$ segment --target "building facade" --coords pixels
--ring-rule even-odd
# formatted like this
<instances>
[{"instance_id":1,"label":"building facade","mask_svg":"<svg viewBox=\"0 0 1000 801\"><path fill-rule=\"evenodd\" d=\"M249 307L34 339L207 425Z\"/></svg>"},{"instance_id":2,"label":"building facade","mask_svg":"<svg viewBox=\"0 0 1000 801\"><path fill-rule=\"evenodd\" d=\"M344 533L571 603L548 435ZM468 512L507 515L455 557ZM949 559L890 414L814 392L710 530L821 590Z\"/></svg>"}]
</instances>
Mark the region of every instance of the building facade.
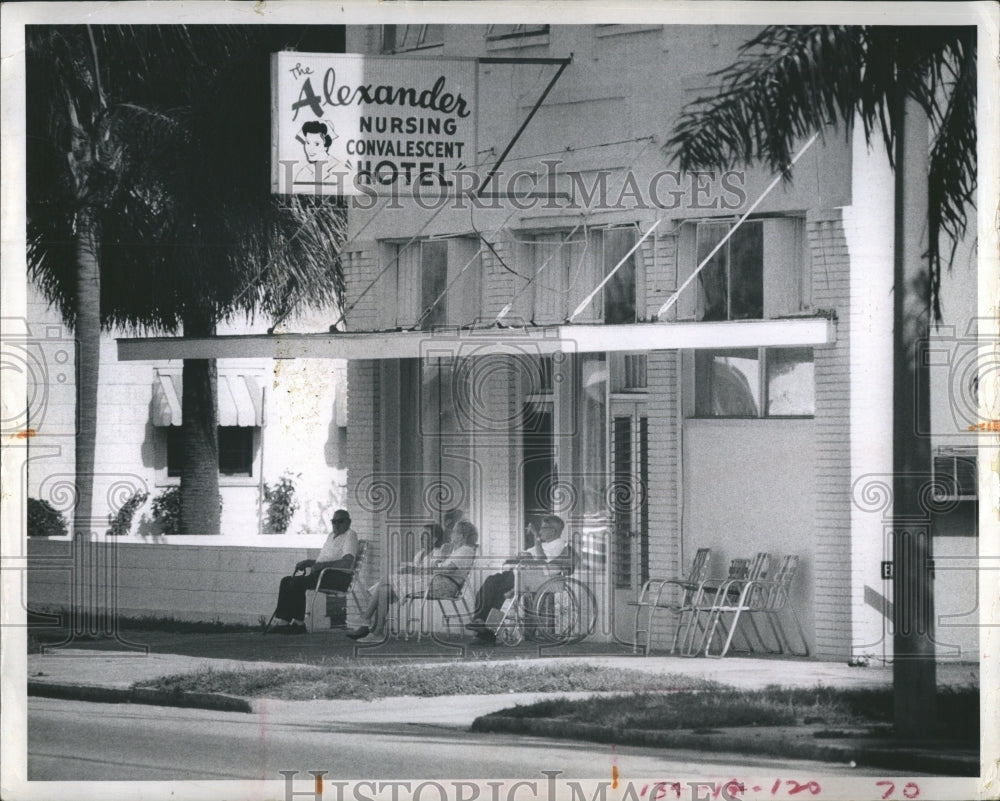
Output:
<instances>
[{"instance_id":1,"label":"building facade","mask_svg":"<svg viewBox=\"0 0 1000 801\"><path fill-rule=\"evenodd\" d=\"M580 546L602 610L596 639L632 641L632 600L645 579L682 574L697 548L711 547L714 573L723 575L730 560L760 552L801 557L792 595L813 655L892 654L886 623L891 589L879 569L891 556L886 511L861 501L876 477L891 475L891 395L891 308L879 293L891 290L893 183L883 153L869 150L859 136L832 130L806 152L794 169L794 180L772 190L692 280L687 281L774 178L763 169L680 176L663 148L684 104L713 90L710 73L727 65L754 31L742 27L633 25L529 26L423 26L362 26L348 31L348 52L484 58L478 65L478 175L483 176L514 137L557 68L536 59L573 57L500 166L489 202L433 204L403 197L369 211L353 210L346 253L347 331L409 332L420 341L417 356L351 360L348 466L356 514L381 543L382 561L395 559L394 538L408 536L451 506L461 507L479 528L484 562L520 549L528 522L544 511L564 517ZM943 542L939 553L975 554L975 505L957 504L936 527L965 535ZM941 572L938 608L973 611L974 599L953 596L962 581ZM941 653L971 652L974 639L952 627ZM681 345L662 323L689 322ZM672 631L665 616L653 643L668 644ZM971 319L975 301L969 298L958 319Z\"/></svg>"}]
</instances>

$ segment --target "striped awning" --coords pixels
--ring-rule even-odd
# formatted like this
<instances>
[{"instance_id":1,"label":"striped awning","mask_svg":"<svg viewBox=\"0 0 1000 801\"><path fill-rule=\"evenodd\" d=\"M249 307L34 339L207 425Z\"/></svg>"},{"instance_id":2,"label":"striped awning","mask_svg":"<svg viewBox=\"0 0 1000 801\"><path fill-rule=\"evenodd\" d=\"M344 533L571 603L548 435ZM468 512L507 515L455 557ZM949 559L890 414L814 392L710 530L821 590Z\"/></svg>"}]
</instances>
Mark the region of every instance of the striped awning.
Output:
<instances>
[{"instance_id":1,"label":"striped awning","mask_svg":"<svg viewBox=\"0 0 1000 801\"><path fill-rule=\"evenodd\" d=\"M225 426L253 427L263 425L263 402L262 391L253 375L238 373L225 373L218 376L217 392L218 396L218 425ZM153 384L151 414L153 426L180 426L182 422L182 380L180 374L158 372Z\"/></svg>"}]
</instances>

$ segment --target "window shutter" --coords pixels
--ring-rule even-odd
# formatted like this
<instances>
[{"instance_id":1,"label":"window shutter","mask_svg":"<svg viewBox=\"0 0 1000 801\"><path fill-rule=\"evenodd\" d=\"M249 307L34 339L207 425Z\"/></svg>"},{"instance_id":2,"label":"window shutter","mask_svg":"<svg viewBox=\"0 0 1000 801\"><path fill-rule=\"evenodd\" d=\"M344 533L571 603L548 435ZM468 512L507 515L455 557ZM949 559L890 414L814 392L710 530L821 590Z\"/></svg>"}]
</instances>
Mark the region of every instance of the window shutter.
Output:
<instances>
[{"instance_id":1,"label":"window shutter","mask_svg":"<svg viewBox=\"0 0 1000 801\"><path fill-rule=\"evenodd\" d=\"M764 220L764 269L763 273L764 293L764 317L769 319L796 314L808 307L804 295L804 273L806 266L802 220L794 218Z\"/></svg>"},{"instance_id":2,"label":"window shutter","mask_svg":"<svg viewBox=\"0 0 1000 801\"><path fill-rule=\"evenodd\" d=\"M697 227L694 223L682 225L676 238L677 242L677 278L675 291L690 277L697 265L696 258L696 243ZM667 314L667 321L693 321L696 317L696 303L698 291L697 280L691 282L680 294L677 300Z\"/></svg>"},{"instance_id":3,"label":"window shutter","mask_svg":"<svg viewBox=\"0 0 1000 801\"><path fill-rule=\"evenodd\" d=\"M531 275L535 277L533 283L534 292L533 317L536 324L548 324L561 322L564 318L562 298L565 290L565 275L569 261L575 254L570 252L574 246L567 244L559 250L562 239L561 234L541 234L536 236L533 251ZM538 273L544 263L546 268Z\"/></svg>"},{"instance_id":4,"label":"window shutter","mask_svg":"<svg viewBox=\"0 0 1000 801\"><path fill-rule=\"evenodd\" d=\"M398 252L398 245L391 243L382 243L379 252L379 264L376 269L385 271L377 278L377 284L373 291L376 298L374 317L374 328L379 329L393 329L397 324L397 277L398 265L391 264ZM358 259L358 270L363 269L364 263L356 254L353 258Z\"/></svg>"},{"instance_id":5,"label":"window shutter","mask_svg":"<svg viewBox=\"0 0 1000 801\"><path fill-rule=\"evenodd\" d=\"M395 255L400 254L396 267L396 325L406 328L413 326L422 311L419 307L422 295L421 252L421 244L418 240L402 250L403 244L397 245Z\"/></svg>"},{"instance_id":6,"label":"window shutter","mask_svg":"<svg viewBox=\"0 0 1000 801\"><path fill-rule=\"evenodd\" d=\"M579 230L564 248L568 258L566 291L562 305L561 321L574 312L577 307L597 286L605 276L605 232L593 233L584 235ZM602 292L598 292L574 320L579 323L598 322L602 319Z\"/></svg>"},{"instance_id":7,"label":"window shutter","mask_svg":"<svg viewBox=\"0 0 1000 801\"><path fill-rule=\"evenodd\" d=\"M482 288L483 284L482 275L483 268L481 256L477 254L480 247L479 239L471 237L460 237L448 241L448 284L450 288L447 295L448 324L462 326L469 325L483 314Z\"/></svg>"}]
</instances>

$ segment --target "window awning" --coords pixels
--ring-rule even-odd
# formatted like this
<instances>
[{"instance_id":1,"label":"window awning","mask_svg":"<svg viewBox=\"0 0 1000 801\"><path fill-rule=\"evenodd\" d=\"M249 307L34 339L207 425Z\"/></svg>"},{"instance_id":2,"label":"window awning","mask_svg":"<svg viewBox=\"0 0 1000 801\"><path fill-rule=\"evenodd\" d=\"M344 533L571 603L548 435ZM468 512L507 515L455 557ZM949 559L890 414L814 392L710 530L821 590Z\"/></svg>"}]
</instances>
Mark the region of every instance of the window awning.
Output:
<instances>
[{"instance_id":1,"label":"window awning","mask_svg":"<svg viewBox=\"0 0 1000 801\"><path fill-rule=\"evenodd\" d=\"M219 374L217 387L218 401L218 425L225 426L253 427L263 425L263 401L261 389L254 376L246 374ZM180 426L182 422L182 376L174 373L162 373L158 371L153 385L151 418L154 426Z\"/></svg>"}]
</instances>

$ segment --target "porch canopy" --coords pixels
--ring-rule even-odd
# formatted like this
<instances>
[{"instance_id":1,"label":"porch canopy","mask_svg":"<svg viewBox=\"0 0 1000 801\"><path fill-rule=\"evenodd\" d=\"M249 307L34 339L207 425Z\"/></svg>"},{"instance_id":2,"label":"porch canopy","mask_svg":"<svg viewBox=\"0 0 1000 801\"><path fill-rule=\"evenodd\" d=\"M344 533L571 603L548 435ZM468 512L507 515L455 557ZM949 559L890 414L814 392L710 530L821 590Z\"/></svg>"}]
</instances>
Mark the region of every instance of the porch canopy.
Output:
<instances>
[{"instance_id":1,"label":"porch canopy","mask_svg":"<svg viewBox=\"0 0 1000 801\"><path fill-rule=\"evenodd\" d=\"M493 327L478 329L440 328L431 331L417 330L403 331L224 336L200 338L177 338L117 339L119 361L151 361L192 358L265 358L394 359L486 356L495 354L532 355L553 353L626 352L659 350L815 346L836 343L836 321L823 317L800 317L791 319L711 322L655 322L624 324L579 324L507 328Z\"/></svg>"}]
</instances>

